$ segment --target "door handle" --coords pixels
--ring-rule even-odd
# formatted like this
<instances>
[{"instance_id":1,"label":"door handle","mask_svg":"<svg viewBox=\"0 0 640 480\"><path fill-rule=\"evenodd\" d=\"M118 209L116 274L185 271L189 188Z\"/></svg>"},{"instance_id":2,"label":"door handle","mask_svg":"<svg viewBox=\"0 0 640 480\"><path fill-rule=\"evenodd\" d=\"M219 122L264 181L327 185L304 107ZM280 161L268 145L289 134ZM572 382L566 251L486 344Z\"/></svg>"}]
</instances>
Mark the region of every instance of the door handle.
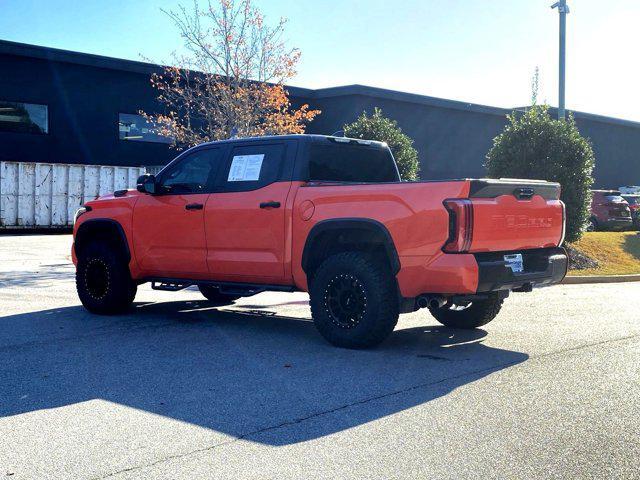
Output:
<instances>
[{"instance_id":1,"label":"door handle","mask_svg":"<svg viewBox=\"0 0 640 480\"><path fill-rule=\"evenodd\" d=\"M267 202L261 202L259 206L261 209L272 208L278 208L281 206L280 202L274 201L269 201Z\"/></svg>"},{"instance_id":2,"label":"door handle","mask_svg":"<svg viewBox=\"0 0 640 480\"><path fill-rule=\"evenodd\" d=\"M186 210L202 210L203 208L203 204L195 203L191 203L193 204L187 204L185 207Z\"/></svg>"}]
</instances>

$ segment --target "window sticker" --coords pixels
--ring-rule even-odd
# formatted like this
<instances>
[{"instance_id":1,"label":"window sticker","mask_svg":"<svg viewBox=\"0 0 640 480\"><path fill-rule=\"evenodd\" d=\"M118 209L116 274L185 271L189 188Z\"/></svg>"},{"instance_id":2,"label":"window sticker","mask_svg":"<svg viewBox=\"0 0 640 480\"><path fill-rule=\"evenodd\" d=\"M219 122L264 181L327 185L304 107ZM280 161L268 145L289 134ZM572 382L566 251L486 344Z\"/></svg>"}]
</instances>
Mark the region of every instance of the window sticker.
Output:
<instances>
[{"instance_id":1,"label":"window sticker","mask_svg":"<svg viewBox=\"0 0 640 480\"><path fill-rule=\"evenodd\" d=\"M260 173L264 157L264 154L256 154L252 155L242 155L234 156L232 162L227 181L231 182L236 181L258 181L260 177Z\"/></svg>"}]
</instances>

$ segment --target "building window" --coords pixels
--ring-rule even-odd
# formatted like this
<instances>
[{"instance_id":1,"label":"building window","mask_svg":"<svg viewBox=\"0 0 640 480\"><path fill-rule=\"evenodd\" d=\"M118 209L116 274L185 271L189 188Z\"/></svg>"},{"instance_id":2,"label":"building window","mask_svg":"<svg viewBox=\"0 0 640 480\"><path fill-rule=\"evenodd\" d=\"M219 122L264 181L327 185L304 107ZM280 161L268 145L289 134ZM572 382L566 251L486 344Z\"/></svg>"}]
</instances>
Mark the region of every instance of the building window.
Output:
<instances>
[{"instance_id":1,"label":"building window","mask_svg":"<svg viewBox=\"0 0 640 480\"><path fill-rule=\"evenodd\" d=\"M145 118L142 115L119 113L119 138L122 140L148 142L169 144L173 142L172 138L158 134L151 123L147 122Z\"/></svg>"},{"instance_id":2,"label":"building window","mask_svg":"<svg viewBox=\"0 0 640 480\"><path fill-rule=\"evenodd\" d=\"M43 134L48 134L48 107L45 105L0 100L0 131L5 132Z\"/></svg>"}]
</instances>

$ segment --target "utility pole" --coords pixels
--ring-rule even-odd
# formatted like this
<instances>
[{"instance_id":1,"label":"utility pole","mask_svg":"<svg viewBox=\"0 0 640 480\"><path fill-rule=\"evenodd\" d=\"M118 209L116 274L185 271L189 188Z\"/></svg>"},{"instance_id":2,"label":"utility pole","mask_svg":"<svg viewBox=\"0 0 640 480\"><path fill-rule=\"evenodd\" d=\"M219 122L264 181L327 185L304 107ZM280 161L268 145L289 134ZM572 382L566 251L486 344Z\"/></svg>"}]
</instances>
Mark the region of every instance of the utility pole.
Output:
<instances>
[{"instance_id":1,"label":"utility pole","mask_svg":"<svg viewBox=\"0 0 640 480\"><path fill-rule=\"evenodd\" d=\"M560 0L551 6L551 9L558 8L559 16L559 89L558 112L558 120L565 120L565 65L566 43L566 16L569 12L569 8L565 0Z\"/></svg>"}]
</instances>

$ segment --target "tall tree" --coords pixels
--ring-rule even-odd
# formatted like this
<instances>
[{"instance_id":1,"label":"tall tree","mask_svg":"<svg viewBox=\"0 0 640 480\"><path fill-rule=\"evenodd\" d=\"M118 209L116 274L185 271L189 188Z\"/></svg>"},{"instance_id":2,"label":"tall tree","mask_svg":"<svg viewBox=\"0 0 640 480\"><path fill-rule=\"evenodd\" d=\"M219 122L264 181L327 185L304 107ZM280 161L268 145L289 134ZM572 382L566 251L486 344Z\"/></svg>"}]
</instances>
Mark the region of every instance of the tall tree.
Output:
<instances>
[{"instance_id":1,"label":"tall tree","mask_svg":"<svg viewBox=\"0 0 640 480\"><path fill-rule=\"evenodd\" d=\"M296 75L296 66L300 58L300 50L286 47L283 37L286 20L282 19L274 26L269 26L260 11L252 5L251 0L209 0L204 7L196 0L190 8L180 5L176 11L164 11L175 23L184 42L185 53L173 56L174 66L167 67L160 73L152 75L151 82L158 92L158 99L165 108L165 112L157 114L141 112L160 134L173 138L176 146L191 146L203 142L228 138L295 133L304 133L305 125L321 112L303 105L296 109L292 108L284 83Z\"/></svg>"}]
</instances>

